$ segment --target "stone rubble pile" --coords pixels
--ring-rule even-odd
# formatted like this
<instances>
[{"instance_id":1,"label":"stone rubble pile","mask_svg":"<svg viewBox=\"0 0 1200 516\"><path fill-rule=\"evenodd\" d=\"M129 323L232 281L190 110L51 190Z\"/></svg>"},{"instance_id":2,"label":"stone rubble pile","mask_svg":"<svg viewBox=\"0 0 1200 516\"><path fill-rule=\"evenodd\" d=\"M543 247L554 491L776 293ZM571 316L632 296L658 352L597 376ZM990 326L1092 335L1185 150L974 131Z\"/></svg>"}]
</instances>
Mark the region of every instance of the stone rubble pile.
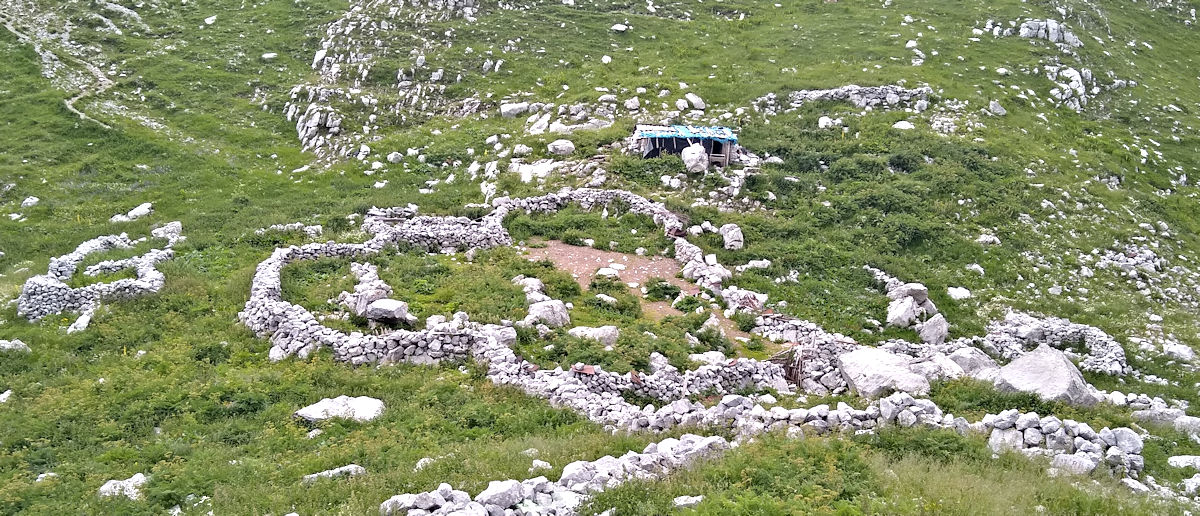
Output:
<instances>
[{"instance_id":1,"label":"stone rubble pile","mask_svg":"<svg viewBox=\"0 0 1200 516\"><path fill-rule=\"evenodd\" d=\"M1054 317L1040 317L1011 310L1004 319L990 324L984 336L956 340L949 344L958 347L973 345L1003 359L1010 360L1043 343L1064 351L1080 360L1080 369L1087 371L1119 376L1133 373L1127 362L1124 350L1113 337L1096 327L1073 323L1066 319ZM1080 357L1071 350L1078 346L1088 351Z\"/></svg>"},{"instance_id":2,"label":"stone rubble pile","mask_svg":"<svg viewBox=\"0 0 1200 516\"><path fill-rule=\"evenodd\" d=\"M869 266L863 266L887 291L890 300L887 321L890 326L915 326L927 347L922 351L906 353L916 356L927 355L932 352L949 353L968 346L978 347L992 355L1009 361L1043 343L1064 351L1080 361L1082 370L1113 375L1124 375L1133 372L1127 363L1124 349L1113 337L1095 327L1072 323L1068 320L1054 317L1042 318L1020 312L1010 311L1003 320L990 323L986 335L945 341L949 326L928 297L928 290L919 283L904 283L882 271ZM1088 351L1082 356L1077 356L1071 349L1079 345ZM920 323L915 322L920 316L930 314L937 314Z\"/></svg>"},{"instance_id":3,"label":"stone rubble pile","mask_svg":"<svg viewBox=\"0 0 1200 516\"><path fill-rule=\"evenodd\" d=\"M397 322L407 324L413 324L417 319L408 313L408 306L406 302L390 299L392 288L379 278L377 266L369 263L360 263L356 262L351 264L351 270L358 281L354 288L354 292L342 292L338 297L338 302L350 309L351 313L366 318L372 322Z\"/></svg>"},{"instance_id":4,"label":"stone rubble pile","mask_svg":"<svg viewBox=\"0 0 1200 516\"><path fill-rule=\"evenodd\" d=\"M175 221L152 230L151 236L167 241L162 248L152 249L141 255L125 259L103 261L86 268L82 273L90 277L131 269L136 273L136 278L126 278L73 288L66 283L74 276L79 266L88 255L115 249L128 249L148 239L131 240L126 234L102 236L83 242L71 253L51 259L47 273L29 278L25 283L17 300L18 314L36 321L48 315L71 311L81 315L68 331L73 332L85 329L100 301L126 299L157 292L165 283L165 276L156 269L156 265L173 257L175 244L183 240L181 223Z\"/></svg>"},{"instance_id":5,"label":"stone rubble pile","mask_svg":"<svg viewBox=\"0 0 1200 516\"><path fill-rule=\"evenodd\" d=\"M546 333L551 328L556 328L564 326L570 323L570 318L567 305L563 301L550 298L545 292L545 285L540 279L521 276L514 277L512 282L521 286L526 297L526 303L529 307L527 317L516 325L525 327L536 326L544 326L545 329L539 328L539 333Z\"/></svg>"},{"instance_id":6,"label":"stone rubble pile","mask_svg":"<svg viewBox=\"0 0 1200 516\"><path fill-rule=\"evenodd\" d=\"M284 104L283 111L287 121L295 121L297 134L304 150L310 150L321 156L349 156L364 160L371 151L362 142L364 137L379 130L380 118L387 117L404 121L410 113L425 113L437 109L458 110L457 115L473 113L481 107L478 99L468 99L456 108L443 96L446 86L444 80L461 80L462 73L450 77L445 69L427 66L424 50L449 43L425 39L418 28L456 17L472 20L482 6L477 0L354 0L339 18L325 26L311 65L319 77L315 84L298 84L290 91L290 100ZM396 81L384 94L390 100L384 100L369 90L369 78L380 55L394 55L395 33L403 30L408 36L418 38L408 56L413 57L412 66L397 71ZM338 110L338 104L366 111L353 127L347 122L348 115ZM488 59L482 72L498 71L501 64Z\"/></svg>"},{"instance_id":7,"label":"stone rubble pile","mask_svg":"<svg viewBox=\"0 0 1200 516\"><path fill-rule=\"evenodd\" d=\"M925 343L937 346L945 342L949 331L949 324L929 297L927 288L921 283L905 283L881 270L865 265L863 269L872 274L877 284L883 287L890 301L887 311L886 321L889 326L915 329Z\"/></svg>"},{"instance_id":8,"label":"stone rubble pile","mask_svg":"<svg viewBox=\"0 0 1200 516\"><path fill-rule=\"evenodd\" d=\"M1090 69L1082 67L1078 69L1068 66L1046 65L1042 67L1048 80L1052 81L1057 85L1048 92L1055 100L1057 105L1066 106L1076 111L1081 111L1091 99L1103 92L1137 85L1136 81L1118 79L1112 71L1108 72L1110 82L1106 85L1097 80Z\"/></svg>"}]
</instances>

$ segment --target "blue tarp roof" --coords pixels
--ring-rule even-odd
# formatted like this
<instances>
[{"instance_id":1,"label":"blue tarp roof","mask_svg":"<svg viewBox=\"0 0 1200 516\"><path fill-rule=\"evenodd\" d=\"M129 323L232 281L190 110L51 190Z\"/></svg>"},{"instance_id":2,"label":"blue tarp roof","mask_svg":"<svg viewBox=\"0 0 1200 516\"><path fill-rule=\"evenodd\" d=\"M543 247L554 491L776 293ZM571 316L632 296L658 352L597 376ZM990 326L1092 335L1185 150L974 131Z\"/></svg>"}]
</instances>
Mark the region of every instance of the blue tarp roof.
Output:
<instances>
[{"instance_id":1,"label":"blue tarp roof","mask_svg":"<svg viewBox=\"0 0 1200 516\"><path fill-rule=\"evenodd\" d=\"M737 143L739 137L728 127L715 127L680 125L665 126L649 125L639 125L636 129L636 138L675 138L716 140L731 143Z\"/></svg>"}]
</instances>

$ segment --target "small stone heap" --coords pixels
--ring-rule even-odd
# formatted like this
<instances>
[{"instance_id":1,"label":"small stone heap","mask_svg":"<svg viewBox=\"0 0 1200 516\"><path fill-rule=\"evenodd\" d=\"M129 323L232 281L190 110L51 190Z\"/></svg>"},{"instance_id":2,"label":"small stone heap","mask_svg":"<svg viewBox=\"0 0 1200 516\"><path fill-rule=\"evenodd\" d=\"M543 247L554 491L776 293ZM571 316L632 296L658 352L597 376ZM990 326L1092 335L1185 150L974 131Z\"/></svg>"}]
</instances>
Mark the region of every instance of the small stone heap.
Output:
<instances>
[{"instance_id":1,"label":"small stone heap","mask_svg":"<svg viewBox=\"0 0 1200 516\"><path fill-rule=\"evenodd\" d=\"M69 327L68 332L80 331L86 328L100 301L126 299L157 292L165 283L165 276L155 268L157 264L174 257L173 245L185 238L181 235L182 227L179 222L172 222L151 231L151 236L167 241L163 248L152 249L139 256L118 260L106 260L86 268L82 273L90 277L131 269L135 271L137 277L120 279L111 282L95 283L74 289L66 283L73 277L79 266L88 255L109 250L131 248L147 239L131 240L126 234L102 236L83 242L71 253L50 259L47 274L33 276L26 281L17 300L18 313L32 321L36 321L48 315L69 312L79 313L80 317Z\"/></svg>"},{"instance_id":2,"label":"small stone heap","mask_svg":"<svg viewBox=\"0 0 1200 516\"><path fill-rule=\"evenodd\" d=\"M942 344L948 335L949 324L929 297L927 288L921 283L905 283L881 270L865 265L863 269L872 274L876 282L885 290L890 301L887 311L886 321L889 326L915 329L925 343L937 346Z\"/></svg>"},{"instance_id":3,"label":"small stone heap","mask_svg":"<svg viewBox=\"0 0 1200 516\"><path fill-rule=\"evenodd\" d=\"M675 239L675 259L683 265L681 273L684 278L694 282L701 287L706 288L716 293L720 293L722 283L732 277L733 273L718 262L714 254L705 255L701 249L681 237Z\"/></svg>"}]
</instances>

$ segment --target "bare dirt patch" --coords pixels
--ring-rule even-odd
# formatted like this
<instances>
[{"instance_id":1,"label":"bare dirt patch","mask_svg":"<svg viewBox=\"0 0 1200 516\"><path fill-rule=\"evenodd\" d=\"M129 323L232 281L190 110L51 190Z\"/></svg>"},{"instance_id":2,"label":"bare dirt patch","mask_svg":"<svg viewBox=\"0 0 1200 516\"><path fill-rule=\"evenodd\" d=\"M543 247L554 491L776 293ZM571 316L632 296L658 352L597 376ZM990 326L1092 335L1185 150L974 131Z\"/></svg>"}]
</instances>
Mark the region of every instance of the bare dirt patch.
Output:
<instances>
[{"instance_id":1,"label":"bare dirt patch","mask_svg":"<svg viewBox=\"0 0 1200 516\"><path fill-rule=\"evenodd\" d=\"M672 315L683 315L680 311L672 307L669 302L653 302L643 299L640 287L653 278L661 278L690 295L698 294L701 290L696 285L676 277L682 267L674 258L662 256L642 256L582 246L569 245L557 240L533 242L541 247L526 248L527 255L534 259L549 259L559 269L569 272L585 290L598 269L616 264L624 265L625 269L619 271L620 281L627 284L636 283L638 287L629 287L632 294L641 300L643 314L656 321ZM726 335L731 338L741 337L750 338L749 334L739 330L736 324L717 311L713 311Z\"/></svg>"}]
</instances>

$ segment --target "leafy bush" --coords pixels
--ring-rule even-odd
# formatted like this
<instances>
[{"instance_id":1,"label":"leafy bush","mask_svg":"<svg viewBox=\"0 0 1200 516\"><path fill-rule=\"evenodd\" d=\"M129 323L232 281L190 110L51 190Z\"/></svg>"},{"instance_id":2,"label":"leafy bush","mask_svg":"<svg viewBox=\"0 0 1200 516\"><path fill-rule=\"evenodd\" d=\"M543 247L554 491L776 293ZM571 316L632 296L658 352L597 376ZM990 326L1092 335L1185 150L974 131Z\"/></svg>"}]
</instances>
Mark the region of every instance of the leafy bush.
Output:
<instances>
[{"instance_id":1,"label":"leafy bush","mask_svg":"<svg viewBox=\"0 0 1200 516\"><path fill-rule=\"evenodd\" d=\"M681 289L677 286L670 283L660 278L650 278L646 284L647 291L646 298L651 301L670 301L675 299L681 293Z\"/></svg>"},{"instance_id":2,"label":"leafy bush","mask_svg":"<svg viewBox=\"0 0 1200 516\"><path fill-rule=\"evenodd\" d=\"M685 296L672 305L677 309L685 313L690 313L704 305L702 301L696 296Z\"/></svg>"}]
</instances>

